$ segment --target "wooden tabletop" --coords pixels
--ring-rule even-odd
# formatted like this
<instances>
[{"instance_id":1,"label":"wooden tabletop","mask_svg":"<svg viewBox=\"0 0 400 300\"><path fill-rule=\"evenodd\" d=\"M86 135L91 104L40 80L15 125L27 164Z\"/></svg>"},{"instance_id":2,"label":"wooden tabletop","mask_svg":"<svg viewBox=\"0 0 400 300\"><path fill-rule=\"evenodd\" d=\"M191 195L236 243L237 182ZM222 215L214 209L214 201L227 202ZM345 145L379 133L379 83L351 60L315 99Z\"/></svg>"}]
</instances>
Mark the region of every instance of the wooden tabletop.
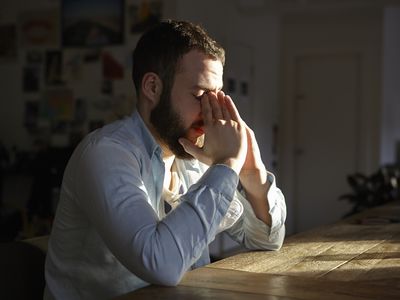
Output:
<instances>
[{"instance_id":1,"label":"wooden tabletop","mask_svg":"<svg viewBox=\"0 0 400 300\"><path fill-rule=\"evenodd\" d=\"M118 300L140 299L169 299L173 300L184 299L196 300L199 299L270 299L307 299L311 300L318 299L330 300L367 299L399 299L399 290L397 287L377 285L361 282L342 282L311 278L280 275L273 275L262 273L254 273L234 270L230 270L214 268L199 268L186 274L180 284L176 287L151 286L143 288L118 298Z\"/></svg>"},{"instance_id":2,"label":"wooden tabletop","mask_svg":"<svg viewBox=\"0 0 400 300\"><path fill-rule=\"evenodd\" d=\"M281 250L277 251L254 251L239 254L187 273L177 287L150 286L130 293L118 299L252 299L400 299L400 203L393 203L382 207L378 207L338 223L295 235L287 238Z\"/></svg>"},{"instance_id":3,"label":"wooden tabletop","mask_svg":"<svg viewBox=\"0 0 400 300\"><path fill-rule=\"evenodd\" d=\"M285 241L283 246L279 251L273 252L264 251L243 253L217 262L206 267L229 269L270 274L296 276L312 278L321 278L330 280L349 281L383 281L391 284L393 280L400 288L400 221L400 204L392 206L380 207L336 224L322 227L289 237Z\"/></svg>"}]
</instances>

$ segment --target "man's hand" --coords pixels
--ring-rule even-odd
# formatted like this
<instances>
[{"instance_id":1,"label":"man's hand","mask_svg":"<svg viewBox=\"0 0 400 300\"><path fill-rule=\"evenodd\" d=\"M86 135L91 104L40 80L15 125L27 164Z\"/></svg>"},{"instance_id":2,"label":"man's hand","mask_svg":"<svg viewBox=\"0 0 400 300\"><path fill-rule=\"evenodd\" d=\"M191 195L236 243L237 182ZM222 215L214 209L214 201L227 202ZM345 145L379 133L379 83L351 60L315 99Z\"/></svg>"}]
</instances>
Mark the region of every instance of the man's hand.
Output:
<instances>
[{"instance_id":1,"label":"man's hand","mask_svg":"<svg viewBox=\"0 0 400 300\"><path fill-rule=\"evenodd\" d=\"M253 131L245 124L244 124L246 128L248 149L245 162L240 173L240 181L246 193L246 198L252 205L255 215L261 220L268 225L271 226L272 221L269 212L269 207L267 199L268 192L270 185L267 179L267 171L262 161L258 145Z\"/></svg>"},{"instance_id":2,"label":"man's hand","mask_svg":"<svg viewBox=\"0 0 400 300\"><path fill-rule=\"evenodd\" d=\"M271 227L271 217L269 213L269 208L267 196L270 185L267 179L267 171L261 158L260 152L254 133L241 118L240 120L241 124L246 128L247 148L245 161L240 172L240 181L246 193L246 198L250 203L256 216L265 223ZM232 106L227 106L233 113L239 115L235 106L229 96L227 96L232 104Z\"/></svg>"},{"instance_id":3,"label":"man's hand","mask_svg":"<svg viewBox=\"0 0 400 300\"><path fill-rule=\"evenodd\" d=\"M203 148L200 148L186 139L180 139L180 142L186 151L194 157L204 163L211 165L217 163L223 163L231 167L239 174L241 183L246 193L246 198L250 203L256 216L266 224L271 226L271 219L267 197L269 186L266 169L262 161L258 145L254 133L241 118L238 111L231 98L222 92L215 94L210 92L201 99L202 111L204 122L205 139Z\"/></svg>"},{"instance_id":4,"label":"man's hand","mask_svg":"<svg viewBox=\"0 0 400 300\"><path fill-rule=\"evenodd\" d=\"M205 135L203 147L201 148L195 145L186 139L182 138L179 141L187 152L200 161L209 165L221 163L229 166L239 174L245 161L247 148L247 141L245 125L242 121L231 99L222 92L215 93L209 92L202 97L201 104Z\"/></svg>"},{"instance_id":5,"label":"man's hand","mask_svg":"<svg viewBox=\"0 0 400 300\"><path fill-rule=\"evenodd\" d=\"M240 180L242 185L245 189L247 191L255 196L266 197L269 187L267 179L267 172L265 167L262 161L259 148L253 131L243 122L246 129L247 141L247 152L246 159L240 173Z\"/></svg>"}]
</instances>

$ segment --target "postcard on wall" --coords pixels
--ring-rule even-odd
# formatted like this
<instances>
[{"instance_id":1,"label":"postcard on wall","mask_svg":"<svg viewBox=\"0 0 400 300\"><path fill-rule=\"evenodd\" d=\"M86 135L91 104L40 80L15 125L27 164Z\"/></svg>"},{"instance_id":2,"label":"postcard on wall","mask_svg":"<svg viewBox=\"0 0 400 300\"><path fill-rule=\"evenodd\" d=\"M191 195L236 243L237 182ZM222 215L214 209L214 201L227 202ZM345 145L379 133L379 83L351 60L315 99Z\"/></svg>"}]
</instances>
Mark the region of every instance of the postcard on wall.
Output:
<instances>
[{"instance_id":1,"label":"postcard on wall","mask_svg":"<svg viewBox=\"0 0 400 300\"><path fill-rule=\"evenodd\" d=\"M39 101L30 100L25 102L24 121L24 125L28 131L34 131L38 127L39 107Z\"/></svg>"},{"instance_id":2,"label":"postcard on wall","mask_svg":"<svg viewBox=\"0 0 400 300\"><path fill-rule=\"evenodd\" d=\"M79 51L75 51L67 50L69 51L64 51L62 56L63 60L62 69L62 80L69 83L80 81L83 79L84 59L82 52L78 50Z\"/></svg>"},{"instance_id":3,"label":"postcard on wall","mask_svg":"<svg viewBox=\"0 0 400 300\"><path fill-rule=\"evenodd\" d=\"M74 98L73 93L71 89L61 88L54 89L50 89L45 92L43 105L41 111L41 116L46 119L56 122L65 121L73 121L75 114L74 108L75 108L74 102Z\"/></svg>"},{"instance_id":4,"label":"postcard on wall","mask_svg":"<svg viewBox=\"0 0 400 300\"><path fill-rule=\"evenodd\" d=\"M1 25L0 28L0 62L11 61L12 61L16 60L17 54L17 44L16 40L17 38L17 34L16 25L12 24L9 24L5 25Z\"/></svg>"},{"instance_id":5,"label":"postcard on wall","mask_svg":"<svg viewBox=\"0 0 400 300\"><path fill-rule=\"evenodd\" d=\"M63 80L62 79L62 68L63 64L62 53L61 51L56 50L54 51L50 51L46 52L46 58L45 73L46 83L49 85L53 85L62 84Z\"/></svg>"},{"instance_id":6,"label":"postcard on wall","mask_svg":"<svg viewBox=\"0 0 400 300\"><path fill-rule=\"evenodd\" d=\"M55 9L47 9L49 10L28 11L22 12L19 16L20 38L21 46L28 48L29 47L58 47L60 43L59 42L59 11Z\"/></svg>"},{"instance_id":7,"label":"postcard on wall","mask_svg":"<svg viewBox=\"0 0 400 300\"><path fill-rule=\"evenodd\" d=\"M102 53L102 58L103 78L113 80L118 79L123 79L124 75L124 68L122 64L110 53L106 51Z\"/></svg>"},{"instance_id":8,"label":"postcard on wall","mask_svg":"<svg viewBox=\"0 0 400 300\"><path fill-rule=\"evenodd\" d=\"M39 91L40 81L40 68L36 66L28 66L23 68L23 91L26 92L35 92Z\"/></svg>"},{"instance_id":9,"label":"postcard on wall","mask_svg":"<svg viewBox=\"0 0 400 300\"><path fill-rule=\"evenodd\" d=\"M39 65L43 63L43 54L41 51L35 50L31 50L26 52L26 63L32 65Z\"/></svg>"},{"instance_id":10,"label":"postcard on wall","mask_svg":"<svg viewBox=\"0 0 400 300\"><path fill-rule=\"evenodd\" d=\"M149 1L145 0L141 0L137 3L129 6L130 30L131 33L140 33L145 31L152 26L158 23L162 18L162 14L163 4L161 0L157 0Z\"/></svg>"},{"instance_id":11,"label":"postcard on wall","mask_svg":"<svg viewBox=\"0 0 400 300\"><path fill-rule=\"evenodd\" d=\"M100 46L118 44L122 44L124 36L124 0L62 0L61 7L62 41L62 46L73 47Z\"/></svg>"},{"instance_id":12,"label":"postcard on wall","mask_svg":"<svg viewBox=\"0 0 400 300\"><path fill-rule=\"evenodd\" d=\"M82 124L86 121L88 113L88 105L86 100L81 98L77 98L75 102L74 122L75 125Z\"/></svg>"}]
</instances>

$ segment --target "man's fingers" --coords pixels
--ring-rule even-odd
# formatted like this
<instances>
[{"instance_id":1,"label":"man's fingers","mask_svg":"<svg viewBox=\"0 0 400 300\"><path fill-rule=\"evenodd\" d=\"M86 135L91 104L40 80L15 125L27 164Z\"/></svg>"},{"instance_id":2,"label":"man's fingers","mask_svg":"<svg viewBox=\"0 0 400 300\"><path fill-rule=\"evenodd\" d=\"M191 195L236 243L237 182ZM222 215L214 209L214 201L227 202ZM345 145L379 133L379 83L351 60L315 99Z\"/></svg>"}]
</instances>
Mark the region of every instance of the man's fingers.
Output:
<instances>
[{"instance_id":1,"label":"man's fingers","mask_svg":"<svg viewBox=\"0 0 400 300\"><path fill-rule=\"evenodd\" d=\"M227 108L225 98L225 93L223 91L219 91L218 94L218 98L221 109L222 114L222 118L225 120L230 121L232 119L229 110Z\"/></svg>"},{"instance_id":2,"label":"man's fingers","mask_svg":"<svg viewBox=\"0 0 400 300\"><path fill-rule=\"evenodd\" d=\"M203 120L205 125L211 125L213 121L221 119L222 120L230 121L231 120L238 122L242 121L238 111L232 100L230 96L226 95L221 90L217 94L210 92L205 95L202 99L201 106L202 104L202 110Z\"/></svg>"},{"instance_id":3,"label":"man's fingers","mask_svg":"<svg viewBox=\"0 0 400 300\"><path fill-rule=\"evenodd\" d=\"M203 96L201 100L201 106L203 121L206 126L212 124L213 120L212 110L210 104L209 95L207 94Z\"/></svg>"},{"instance_id":4,"label":"man's fingers","mask_svg":"<svg viewBox=\"0 0 400 300\"><path fill-rule=\"evenodd\" d=\"M212 92L209 92L208 95L209 95L210 103L214 120L223 119L223 116L220 103L218 98L216 94Z\"/></svg>"},{"instance_id":5,"label":"man's fingers","mask_svg":"<svg viewBox=\"0 0 400 300\"><path fill-rule=\"evenodd\" d=\"M233 101L229 95L226 95L225 98L225 102L227 109L229 112L231 116L234 121L238 122L242 121L239 113L236 107L233 102Z\"/></svg>"}]
</instances>

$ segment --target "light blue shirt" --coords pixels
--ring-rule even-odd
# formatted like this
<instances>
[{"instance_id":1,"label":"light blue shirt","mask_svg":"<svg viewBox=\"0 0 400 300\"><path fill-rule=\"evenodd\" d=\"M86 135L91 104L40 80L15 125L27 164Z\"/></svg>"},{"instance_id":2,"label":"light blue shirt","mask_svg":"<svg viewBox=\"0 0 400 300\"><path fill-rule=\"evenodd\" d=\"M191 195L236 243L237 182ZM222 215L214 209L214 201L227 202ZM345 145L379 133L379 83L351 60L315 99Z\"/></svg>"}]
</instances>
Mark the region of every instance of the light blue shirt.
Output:
<instances>
[{"instance_id":1,"label":"light blue shirt","mask_svg":"<svg viewBox=\"0 0 400 300\"><path fill-rule=\"evenodd\" d=\"M268 226L257 218L247 200L237 191L238 175L226 165L215 165L208 168L196 160L175 160L183 191L179 205L166 215L162 195L165 169L161 149L144 124L139 114L135 112L133 116L110 124L88 135L76 148L65 170L60 198L50 238L45 268L46 284L45 299L106 299L126 293L149 284L176 285L186 271L209 263L208 246L218 232L225 229L236 240L249 249L261 249L276 250L281 247L285 233L284 224L286 216L286 208L283 195L276 185L272 174L268 175L271 185L268 195L272 225Z\"/></svg>"}]
</instances>

